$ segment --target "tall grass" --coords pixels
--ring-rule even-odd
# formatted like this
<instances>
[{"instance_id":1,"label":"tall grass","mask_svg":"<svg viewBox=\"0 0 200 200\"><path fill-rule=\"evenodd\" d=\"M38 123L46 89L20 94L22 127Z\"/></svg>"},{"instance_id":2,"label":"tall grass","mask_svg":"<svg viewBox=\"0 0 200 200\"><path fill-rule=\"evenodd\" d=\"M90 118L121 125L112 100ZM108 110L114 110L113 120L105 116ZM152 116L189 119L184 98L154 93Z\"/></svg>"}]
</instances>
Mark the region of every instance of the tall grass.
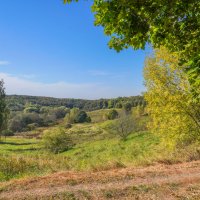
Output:
<instances>
[{"instance_id":1,"label":"tall grass","mask_svg":"<svg viewBox=\"0 0 200 200\"><path fill-rule=\"evenodd\" d=\"M9 179L22 177L36 175L43 175L49 173L55 172L61 170L66 170L70 169L70 168L68 164L68 158L64 156L59 156L48 154L43 154L39 155L1 155L0 160L0 181L10 180Z\"/></svg>"},{"instance_id":2,"label":"tall grass","mask_svg":"<svg viewBox=\"0 0 200 200\"><path fill-rule=\"evenodd\" d=\"M131 166L135 165L148 164L154 159L157 152L157 147L159 143L159 139L151 134L147 133L133 133L128 137L126 141L122 141L118 138L102 139L101 140L85 142L78 144L72 149L63 153L56 155L52 153L48 153L43 149L42 149L38 143L32 143L31 147L35 146L36 150L31 150L25 146L30 146L27 139L20 143L18 138L18 143L16 143L16 138L12 144L10 138L10 146L8 143L5 147L3 144L4 150L0 151L0 181L3 181L15 178L34 175L39 175L54 172L62 170L102 170L119 167ZM10 153L11 148L17 151L13 151ZM23 153L19 153L20 151L20 147Z\"/></svg>"}]
</instances>

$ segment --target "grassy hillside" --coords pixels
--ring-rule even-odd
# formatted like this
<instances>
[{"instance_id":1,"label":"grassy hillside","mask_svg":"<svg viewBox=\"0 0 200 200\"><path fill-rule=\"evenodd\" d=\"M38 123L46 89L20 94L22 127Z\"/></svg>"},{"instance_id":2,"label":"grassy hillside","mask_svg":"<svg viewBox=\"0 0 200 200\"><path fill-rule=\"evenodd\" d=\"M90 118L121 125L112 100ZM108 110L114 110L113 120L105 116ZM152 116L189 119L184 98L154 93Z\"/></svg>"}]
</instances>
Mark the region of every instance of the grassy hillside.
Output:
<instances>
[{"instance_id":1,"label":"grassy hillside","mask_svg":"<svg viewBox=\"0 0 200 200\"><path fill-rule=\"evenodd\" d=\"M159 139L152 134L145 132L139 133L132 133L125 142L116 137L108 138L98 138L94 136L90 141L83 137L78 134L75 137L79 138L79 144L70 150L57 155L47 152L42 148L41 141L36 139L13 138L9 138L5 141L1 142L0 156L0 180L3 181L13 178L17 178L26 176L39 175L62 170L101 170L128 166L143 165L149 164L156 159L159 147Z\"/></svg>"}]
</instances>

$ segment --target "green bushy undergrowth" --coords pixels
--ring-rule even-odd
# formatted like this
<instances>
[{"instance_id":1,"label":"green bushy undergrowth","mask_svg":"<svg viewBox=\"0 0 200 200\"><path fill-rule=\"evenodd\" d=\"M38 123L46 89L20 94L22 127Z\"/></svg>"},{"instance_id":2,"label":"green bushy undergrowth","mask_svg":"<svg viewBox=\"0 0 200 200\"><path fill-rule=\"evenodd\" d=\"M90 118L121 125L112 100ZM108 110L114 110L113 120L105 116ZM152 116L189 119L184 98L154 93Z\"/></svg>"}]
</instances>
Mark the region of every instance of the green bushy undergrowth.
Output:
<instances>
[{"instance_id":1,"label":"green bushy undergrowth","mask_svg":"<svg viewBox=\"0 0 200 200\"><path fill-rule=\"evenodd\" d=\"M44 148L53 153L60 153L66 151L71 148L72 148L73 144L73 143L69 135L69 134L66 133L64 129L60 128L55 128L51 130L46 130L43 135L42 137L43 141L43 144Z\"/></svg>"}]
</instances>

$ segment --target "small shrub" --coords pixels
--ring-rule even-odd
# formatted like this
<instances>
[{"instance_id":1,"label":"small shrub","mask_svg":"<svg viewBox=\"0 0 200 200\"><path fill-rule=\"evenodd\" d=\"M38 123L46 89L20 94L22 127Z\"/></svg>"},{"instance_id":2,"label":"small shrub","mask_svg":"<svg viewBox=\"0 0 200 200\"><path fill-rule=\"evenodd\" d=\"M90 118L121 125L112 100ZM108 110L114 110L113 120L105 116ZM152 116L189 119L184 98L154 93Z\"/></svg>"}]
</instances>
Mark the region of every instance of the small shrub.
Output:
<instances>
[{"instance_id":1,"label":"small shrub","mask_svg":"<svg viewBox=\"0 0 200 200\"><path fill-rule=\"evenodd\" d=\"M67 135L63 129L57 128L56 129L50 130L46 130L43 135L42 140L43 138L43 142L44 148L54 153L60 153L65 151L71 148L72 148L73 144L72 140L70 139L69 135Z\"/></svg>"},{"instance_id":2,"label":"small shrub","mask_svg":"<svg viewBox=\"0 0 200 200\"><path fill-rule=\"evenodd\" d=\"M77 123L91 122L91 118L89 117L85 111L79 111L76 115L74 119L74 122Z\"/></svg>"},{"instance_id":3,"label":"small shrub","mask_svg":"<svg viewBox=\"0 0 200 200\"><path fill-rule=\"evenodd\" d=\"M2 136L6 137L9 136L14 136L14 135L13 131L12 131L8 129L2 131Z\"/></svg>"},{"instance_id":4,"label":"small shrub","mask_svg":"<svg viewBox=\"0 0 200 200\"><path fill-rule=\"evenodd\" d=\"M92 121L90 116L87 116L86 121L86 122L90 123Z\"/></svg>"},{"instance_id":5,"label":"small shrub","mask_svg":"<svg viewBox=\"0 0 200 200\"><path fill-rule=\"evenodd\" d=\"M132 105L128 102L123 105L123 109L128 115L131 111Z\"/></svg>"},{"instance_id":6,"label":"small shrub","mask_svg":"<svg viewBox=\"0 0 200 200\"><path fill-rule=\"evenodd\" d=\"M27 129L31 131L36 129L38 126L38 124L36 123L32 123L27 125Z\"/></svg>"},{"instance_id":7,"label":"small shrub","mask_svg":"<svg viewBox=\"0 0 200 200\"><path fill-rule=\"evenodd\" d=\"M107 116L107 119L112 120L117 118L118 116L118 112L114 109L113 109L109 111L106 116Z\"/></svg>"}]
</instances>

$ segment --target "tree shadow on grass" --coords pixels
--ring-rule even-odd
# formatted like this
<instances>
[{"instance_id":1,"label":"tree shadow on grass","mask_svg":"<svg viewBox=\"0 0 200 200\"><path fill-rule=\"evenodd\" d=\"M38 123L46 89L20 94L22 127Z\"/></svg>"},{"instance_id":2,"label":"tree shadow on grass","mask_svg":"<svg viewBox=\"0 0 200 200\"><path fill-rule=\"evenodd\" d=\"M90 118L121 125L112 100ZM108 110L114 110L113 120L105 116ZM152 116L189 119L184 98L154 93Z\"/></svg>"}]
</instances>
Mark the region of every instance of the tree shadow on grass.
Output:
<instances>
[{"instance_id":1,"label":"tree shadow on grass","mask_svg":"<svg viewBox=\"0 0 200 200\"><path fill-rule=\"evenodd\" d=\"M27 149L9 149L6 151L15 152L22 152L33 151L37 151L43 149L41 148L29 148Z\"/></svg>"},{"instance_id":2,"label":"tree shadow on grass","mask_svg":"<svg viewBox=\"0 0 200 200\"><path fill-rule=\"evenodd\" d=\"M12 142L0 141L0 146L1 144L10 145L14 145L18 146L23 145L28 145L35 144L37 143L32 143L28 142L24 143L20 143Z\"/></svg>"}]
</instances>

